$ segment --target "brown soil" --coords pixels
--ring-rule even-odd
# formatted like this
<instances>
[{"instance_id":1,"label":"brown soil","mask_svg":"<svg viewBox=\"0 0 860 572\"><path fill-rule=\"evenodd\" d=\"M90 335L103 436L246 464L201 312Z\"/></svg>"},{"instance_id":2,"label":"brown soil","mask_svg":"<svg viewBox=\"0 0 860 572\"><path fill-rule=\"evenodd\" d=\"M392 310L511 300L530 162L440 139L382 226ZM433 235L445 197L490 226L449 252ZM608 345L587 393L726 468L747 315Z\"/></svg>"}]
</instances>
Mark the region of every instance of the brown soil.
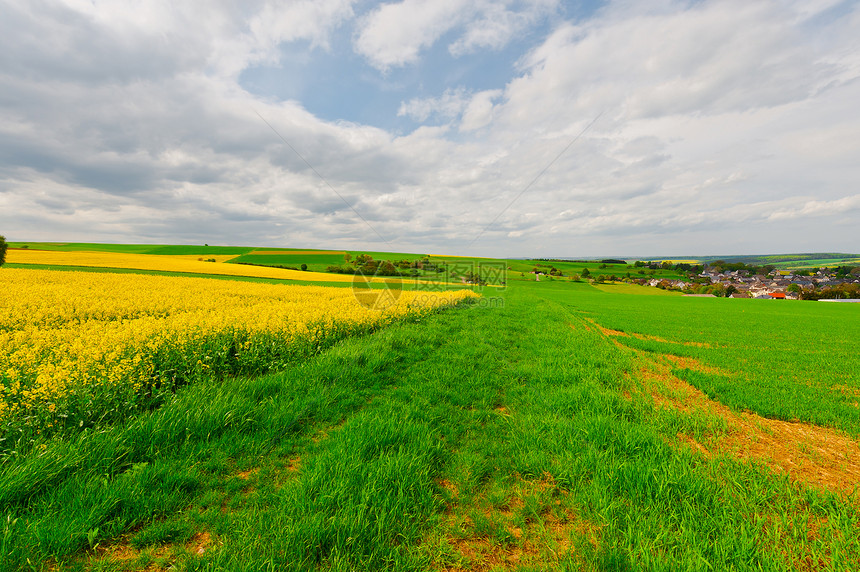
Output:
<instances>
[{"instance_id":1,"label":"brown soil","mask_svg":"<svg viewBox=\"0 0 860 572\"><path fill-rule=\"evenodd\" d=\"M110 563L122 565L130 565L134 562L145 552L150 555L153 559L163 559L169 556L174 549L173 544L168 544L144 550L139 550L133 547L130 543L130 535L126 535L119 540L111 544L97 547L94 551L85 555L84 560L90 563L98 562L103 563ZM149 563L143 570L150 572L161 571L166 569L155 563Z\"/></svg>"},{"instance_id":2,"label":"brown soil","mask_svg":"<svg viewBox=\"0 0 860 572\"><path fill-rule=\"evenodd\" d=\"M293 473L299 471L301 466L301 457L296 457L289 460L285 468L287 472Z\"/></svg>"},{"instance_id":3,"label":"brown soil","mask_svg":"<svg viewBox=\"0 0 860 572\"><path fill-rule=\"evenodd\" d=\"M332 433L336 432L344 426L346 422L346 419L343 419L334 425L327 427L319 429L311 438L314 443L317 443L330 437Z\"/></svg>"},{"instance_id":4,"label":"brown soil","mask_svg":"<svg viewBox=\"0 0 860 572\"><path fill-rule=\"evenodd\" d=\"M602 326L594 320L590 318L582 318L591 323L593 327L599 330L603 334L607 336L628 337L628 334L622 331L606 328Z\"/></svg>"},{"instance_id":5,"label":"brown soil","mask_svg":"<svg viewBox=\"0 0 860 572\"><path fill-rule=\"evenodd\" d=\"M592 319L584 318L590 322L605 335L611 336L630 337L645 341L653 341L662 343L682 345L692 347L710 348L715 347L710 344L701 342L682 342L670 340L657 336L633 332L629 333L621 331L604 328Z\"/></svg>"},{"instance_id":6,"label":"brown soil","mask_svg":"<svg viewBox=\"0 0 860 572\"><path fill-rule=\"evenodd\" d=\"M585 318L617 346L634 352L639 362L639 371L630 376L638 381L659 407L669 407L688 413L703 412L720 416L726 420L729 431L720 436L710 437L706 443L699 443L693 437L678 433L677 444L691 449L709 458L723 454L762 463L774 472L787 474L792 480L841 494L850 494L860 487L860 446L858 442L838 430L796 421L785 421L766 418L751 412L738 412L710 398L698 389L672 374L672 366L732 377L734 373L707 365L693 358L667 354L657 357L630 348L613 339L625 333L601 327L591 319ZM711 347L707 344L685 341L683 345ZM656 337L633 334L637 338L665 341ZM624 399L630 399L630 392L624 392ZM856 389L848 388L853 395ZM842 385L834 388L842 391Z\"/></svg>"},{"instance_id":7,"label":"brown soil","mask_svg":"<svg viewBox=\"0 0 860 572\"><path fill-rule=\"evenodd\" d=\"M856 441L837 430L802 422L771 419L749 412L739 412L709 398L701 391L672 374L667 362L713 373L730 374L691 359L667 356L653 360L640 353L639 358L644 365L638 374L657 404L687 412L705 412L721 416L726 420L729 430L725 435L710 438L706 443L699 443L689 436L679 434L677 441L708 457L724 454L760 462L775 472L788 474L791 479L835 492L850 495L860 483L860 447Z\"/></svg>"},{"instance_id":8,"label":"brown soil","mask_svg":"<svg viewBox=\"0 0 860 572\"><path fill-rule=\"evenodd\" d=\"M475 533L473 520L467 516L459 527L453 522L457 514L449 514L451 528L459 528L459 534L447 537L447 542L462 561L457 565L441 568L447 572L454 572L500 570L513 570L521 566L544 567L574 554L575 548L570 535L584 537L593 547L598 545L600 534L599 527L579 517L571 509L562 507L562 501L567 493L559 488L549 473L537 480L522 480L513 487L515 493L499 506L483 505L479 510L486 518L504 530L509 538L508 542ZM542 497L558 497L536 517L532 515L524 519L517 517L524 506L524 499L534 495ZM458 496L457 486L447 481L441 481L440 485L451 491L454 497Z\"/></svg>"},{"instance_id":9,"label":"brown soil","mask_svg":"<svg viewBox=\"0 0 860 572\"><path fill-rule=\"evenodd\" d=\"M720 375L729 376L733 373L715 367L704 364L694 358L669 354L665 354L661 357L667 360L676 366L685 369L689 369L705 373L710 373Z\"/></svg>"},{"instance_id":10,"label":"brown soil","mask_svg":"<svg viewBox=\"0 0 860 572\"><path fill-rule=\"evenodd\" d=\"M237 473L236 477L246 480L250 479L250 477L256 474L259 470L259 468L255 468L248 470Z\"/></svg>"},{"instance_id":11,"label":"brown soil","mask_svg":"<svg viewBox=\"0 0 860 572\"><path fill-rule=\"evenodd\" d=\"M200 555L204 554L209 548L212 543L212 539L209 532L204 531L196 534L194 536L185 546L186 550L191 554Z\"/></svg>"},{"instance_id":12,"label":"brown soil","mask_svg":"<svg viewBox=\"0 0 860 572\"><path fill-rule=\"evenodd\" d=\"M654 341L664 343L674 343L676 342L671 342L663 338L656 336L642 334L636 333L632 333L631 335L636 338L645 341Z\"/></svg>"}]
</instances>

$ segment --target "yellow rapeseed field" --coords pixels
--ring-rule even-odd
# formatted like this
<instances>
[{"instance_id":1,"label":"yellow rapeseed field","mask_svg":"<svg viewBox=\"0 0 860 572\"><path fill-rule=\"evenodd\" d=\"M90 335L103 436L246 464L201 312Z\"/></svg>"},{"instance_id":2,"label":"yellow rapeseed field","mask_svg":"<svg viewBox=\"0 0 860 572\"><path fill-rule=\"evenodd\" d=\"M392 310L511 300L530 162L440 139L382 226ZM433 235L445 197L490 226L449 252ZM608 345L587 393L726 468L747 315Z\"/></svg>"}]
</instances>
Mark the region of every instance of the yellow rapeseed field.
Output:
<instances>
[{"instance_id":1,"label":"yellow rapeseed field","mask_svg":"<svg viewBox=\"0 0 860 572\"><path fill-rule=\"evenodd\" d=\"M200 278L2 268L0 272L0 412L0 432L49 429L54 426L83 423L108 413L134 409L136 404L152 398L153 392L217 374L259 372L277 368L286 360L319 347L322 343L347 335L376 328L406 316L416 316L476 295L470 291L442 292L404 292L382 298L384 310L370 309L365 296L362 304L349 288L252 283Z\"/></svg>"},{"instance_id":2,"label":"yellow rapeseed field","mask_svg":"<svg viewBox=\"0 0 860 572\"><path fill-rule=\"evenodd\" d=\"M90 251L75 251L71 252L28 249L10 249L7 254L7 263L65 266L79 266L113 268L162 271L219 275L330 282L349 282L353 280L352 276L348 275L303 271L259 266L206 262L207 257L222 260L235 257L213 256L168 256ZM373 278L374 282L391 281L396 279L385 280L378 278Z\"/></svg>"}]
</instances>

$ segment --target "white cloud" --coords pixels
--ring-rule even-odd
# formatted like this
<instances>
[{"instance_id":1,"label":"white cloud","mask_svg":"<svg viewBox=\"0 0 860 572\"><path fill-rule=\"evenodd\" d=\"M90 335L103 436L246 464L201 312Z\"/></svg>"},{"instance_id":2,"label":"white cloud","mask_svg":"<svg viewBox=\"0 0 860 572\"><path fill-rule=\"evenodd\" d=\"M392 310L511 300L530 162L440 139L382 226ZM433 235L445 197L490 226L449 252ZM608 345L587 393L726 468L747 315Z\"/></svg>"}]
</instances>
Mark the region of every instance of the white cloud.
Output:
<instances>
[{"instance_id":1,"label":"white cloud","mask_svg":"<svg viewBox=\"0 0 860 572\"><path fill-rule=\"evenodd\" d=\"M254 52L272 55L281 43L302 40L310 41L313 46L327 47L332 30L354 16L352 6L355 0L294 0L267 3L249 20L248 27L253 38Z\"/></svg>"},{"instance_id":2,"label":"white cloud","mask_svg":"<svg viewBox=\"0 0 860 572\"><path fill-rule=\"evenodd\" d=\"M509 3L489 2L484 2L478 16L467 24L464 34L449 46L449 52L456 57L482 48L499 49L508 44L517 34L521 33L556 9L557 1L538 0L529 2L519 10L506 8Z\"/></svg>"},{"instance_id":3,"label":"white cloud","mask_svg":"<svg viewBox=\"0 0 860 572\"><path fill-rule=\"evenodd\" d=\"M468 95L463 87L456 89L448 89L440 97L422 98L414 98L407 102L402 102L397 112L397 116L407 116L418 122L423 122L435 115L447 119L451 119L460 115L469 104Z\"/></svg>"},{"instance_id":4,"label":"white cloud","mask_svg":"<svg viewBox=\"0 0 860 572\"><path fill-rule=\"evenodd\" d=\"M510 86L510 97L555 111L558 105L544 105L565 96L571 109L595 108L597 104L618 110L615 114L622 120L675 115L719 113L769 107L808 98L832 80L834 70L790 22L791 16L772 4L760 3L707 3L666 14L647 14L630 17L623 12L612 18L562 26L523 62L529 73Z\"/></svg>"},{"instance_id":5,"label":"white cloud","mask_svg":"<svg viewBox=\"0 0 860 572\"><path fill-rule=\"evenodd\" d=\"M461 35L448 46L450 54L456 57L484 48L497 50L508 44L517 34L521 33L555 10L559 0L531 0L520 2L509 0L481 0L477 1L457 0L402 0L401 2L384 4L363 18L355 44L355 51L367 58L371 65L382 70L414 63L419 59L421 51L430 47L447 33L455 29Z\"/></svg>"},{"instance_id":6,"label":"white cloud","mask_svg":"<svg viewBox=\"0 0 860 572\"><path fill-rule=\"evenodd\" d=\"M393 66L400 66L416 61L421 50L431 45L440 37L454 27L459 25L471 10L468 0L404 0L398 3L384 4L363 19L361 30L355 42L355 50L364 56L376 67L383 70Z\"/></svg>"},{"instance_id":7,"label":"white cloud","mask_svg":"<svg viewBox=\"0 0 860 572\"><path fill-rule=\"evenodd\" d=\"M770 220L788 220L811 216L823 216L834 215L856 210L860 210L860 194L858 194L829 201L809 200L799 206L794 206L786 208L782 208L772 213L768 218Z\"/></svg>"},{"instance_id":8,"label":"white cloud","mask_svg":"<svg viewBox=\"0 0 860 572\"><path fill-rule=\"evenodd\" d=\"M397 116L407 116L417 122L425 122L433 116L449 122L461 117L460 131L472 131L485 126L492 120L493 108L493 101L501 96L503 91L499 89L493 90L487 90L471 94L464 87L453 89L448 89L440 97L420 98L414 98L406 102L402 102L397 112Z\"/></svg>"},{"instance_id":9,"label":"white cloud","mask_svg":"<svg viewBox=\"0 0 860 572\"><path fill-rule=\"evenodd\" d=\"M461 131L473 131L486 126L492 121L494 104L492 102L503 94L502 90L485 90L474 95L471 99L463 112L462 121L460 127Z\"/></svg>"}]
</instances>

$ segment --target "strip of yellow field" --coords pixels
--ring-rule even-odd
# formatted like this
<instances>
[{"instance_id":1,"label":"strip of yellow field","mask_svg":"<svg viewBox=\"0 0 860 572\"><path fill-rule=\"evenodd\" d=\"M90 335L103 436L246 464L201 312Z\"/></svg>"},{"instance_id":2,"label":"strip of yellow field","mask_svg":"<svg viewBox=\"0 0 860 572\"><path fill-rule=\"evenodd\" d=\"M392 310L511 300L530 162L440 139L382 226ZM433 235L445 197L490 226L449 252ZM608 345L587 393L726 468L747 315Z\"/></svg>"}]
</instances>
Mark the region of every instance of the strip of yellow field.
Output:
<instances>
[{"instance_id":1,"label":"strip of yellow field","mask_svg":"<svg viewBox=\"0 0 860 572\"><path fill-rule=\"evenodd\" d=\"M224 255L170 255L169 258L179 259L193 261L208 261L213 260L218 263L222 263L233 259L238 256L235 254L228 254Z\"/></svg>"},{"instance_id":2,"label":"strip of yellow field","mask_svg":"<svg viewBox=\"0 0 860 572\"><path fill-rule=\"evenodd\" d=\"M267 278L319 282L353 282L353 276L348 275L292 270L260 266L226 264L201 261L197 257L179 256L167 256L135 254L83 251L66 252L29 249L9 249L7 259L8 263L129 269L247 277ZM388 279L372 278L372 282L400 282L396 279Z\"/></svg>"}]
</instances>

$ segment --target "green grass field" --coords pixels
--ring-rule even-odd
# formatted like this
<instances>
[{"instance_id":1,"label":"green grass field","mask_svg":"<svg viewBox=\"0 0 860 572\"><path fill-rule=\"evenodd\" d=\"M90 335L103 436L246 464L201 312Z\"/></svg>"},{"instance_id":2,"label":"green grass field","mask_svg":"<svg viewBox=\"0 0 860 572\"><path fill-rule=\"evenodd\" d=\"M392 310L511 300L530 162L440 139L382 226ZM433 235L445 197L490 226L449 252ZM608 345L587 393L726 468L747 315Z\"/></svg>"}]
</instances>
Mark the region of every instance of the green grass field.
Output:
<instances>
[{"instance_id":1,"label":"green grass field","mask_svg":"<svg viewBox=\"0 0 860 572\"><path fill-rule=\"evenodd\" d=\"M30 248L42 250L52 250L68 252L81 251L113 252L118 253L164 255L210 255L231 254L242 255L255 249L248 247L193 245L136 245L89 243L60 243L38 242L9 242L9 248Z\"/></svg>"},{"instance_id":2,"label":"green grass field","mask_svg":"<svg viewBox=\"0 0 860 572\"><path fill-rule=\"evenodd\" d=\"M159 408L93 432L48 439L0 465L0 570L775 570L852 570L860 568L860 518L857 485L860 480L860 353L860 306L855 304L687 298L654 289L520 278L513 260L506 288L484 288L485 303L439 312L419 321L399 322L375 334L345 339L319 354L290 363L284 371L263 376L222 379L186 386Z\"/></svg>"},{"instance_id":3,"label":"green grass field","mask_svg":"<svg viewBox=\"0 0 860 572\"><path fill-rule=\"evenodd\" d=\"M729 262L741 262L750 265L758 266L770 264L780 269L805 269L823 267L832 267L844 265L857 265L860 261L860 254L840 253L806 253L803 254L763 255L729 256L720 257L716 256L699 258L703 262L712 262L718 260Z\"/></svg>"},{"instance_id":4,"label":"green grass field","mask_svg":"<svg viewBox=\"0 0 860 572\"><path fill-rule=\"evenodd\" d=\"M330 265L340 265L344 263L344 256L335 254L245 254L229 260L230 263L242 263L275 266L282 266L300 269L302 264L306 264L309 271L324 272Z\"/></svg>"}]
</instances>

